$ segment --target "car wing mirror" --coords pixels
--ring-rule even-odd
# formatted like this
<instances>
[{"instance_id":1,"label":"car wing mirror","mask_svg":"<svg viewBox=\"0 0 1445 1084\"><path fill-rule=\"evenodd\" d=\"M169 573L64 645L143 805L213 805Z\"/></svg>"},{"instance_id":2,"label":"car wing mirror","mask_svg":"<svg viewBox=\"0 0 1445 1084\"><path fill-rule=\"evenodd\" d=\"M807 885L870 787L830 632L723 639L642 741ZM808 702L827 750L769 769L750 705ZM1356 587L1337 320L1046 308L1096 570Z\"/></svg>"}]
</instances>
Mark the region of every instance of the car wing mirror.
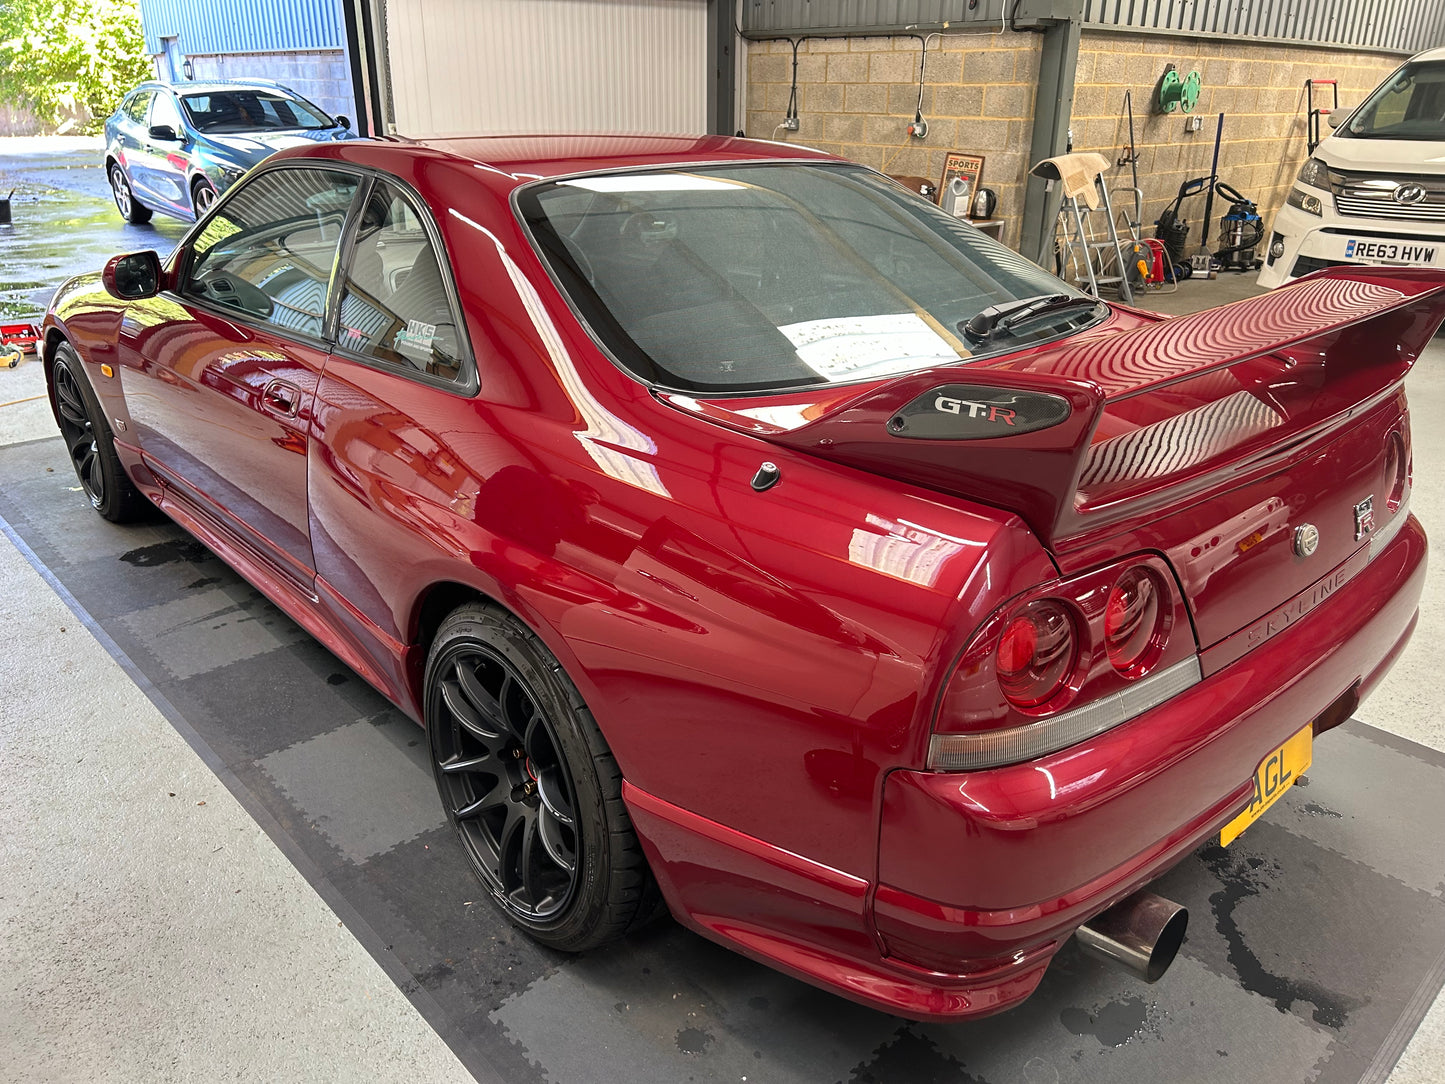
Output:
<instances>
[{"instance_id":1,"label":"car wing mirror","mask_svg":"<svg viewBox=\"0 0 1445 1084\"><path fill-rule=\"evenodd\" d=\"M1351 110L1347 108L1339 108L1329 113L1326 119L1328 124L1331 129L1336 129L1340 127L1350 115Z\"/></svg>"},{"instance_id":2,"label":"car wing mirror","mask_svg":"<svg viewBox=\"0 0 1445 1084\"><path fill-rule=\"evenodd\" d=\"M334 118L336 127L345 129L349 129L351 123L349 118L344 115L339 115Z\"/></svg>"},{"instance_id":3,"label":"car wing mirror","mask_svg":"<svg viewBox=\"0 0 1445 1084\"><path fill-rule=\"evenodd\" d=\"M173 126L164 124L151 126L148 131L151 138L162 141L173 142L177 142L181 141Z\"/></svg>"},{"instance_id":4,"label":"car wing mirror","mask_svg":"<svg viewBox=\"0 0 1445 1084\"><path fill-rule=\"evenodd\" d=\"M113 297L123 300L137 300L155 296L161 291L162 273L160 258L155 250L147 250L142 252L119 255L110 259L102 270L101 279L105 290Z\"/></svg>"}]
</instances>

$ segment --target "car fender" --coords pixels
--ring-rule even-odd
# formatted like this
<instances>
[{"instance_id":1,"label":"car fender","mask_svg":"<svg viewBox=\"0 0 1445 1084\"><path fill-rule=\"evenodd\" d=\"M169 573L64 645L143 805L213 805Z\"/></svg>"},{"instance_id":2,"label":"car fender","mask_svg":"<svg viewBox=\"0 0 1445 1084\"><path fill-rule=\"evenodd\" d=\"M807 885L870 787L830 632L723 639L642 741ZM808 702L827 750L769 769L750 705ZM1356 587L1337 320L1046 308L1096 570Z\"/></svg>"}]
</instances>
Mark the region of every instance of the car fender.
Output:
<instances>
[{"instance_id":1,"label":"car fender","mask_svg":"<svg viewBox=\"0 0 1445 1084\"><path fill-rule=\"evenodd\" d=\"M120 380L105 376L101 366L110 366L113 374L118 372L120 330L128 304L107 294L97 272L71 278L59 287L42 325L43 359L48 377L59 344L64 340L75 350L90 385L98 397L114 429L117 421L129 422ZM51 407L58 424L59 414L51 391Z\"/></svg>"}]
</instances>

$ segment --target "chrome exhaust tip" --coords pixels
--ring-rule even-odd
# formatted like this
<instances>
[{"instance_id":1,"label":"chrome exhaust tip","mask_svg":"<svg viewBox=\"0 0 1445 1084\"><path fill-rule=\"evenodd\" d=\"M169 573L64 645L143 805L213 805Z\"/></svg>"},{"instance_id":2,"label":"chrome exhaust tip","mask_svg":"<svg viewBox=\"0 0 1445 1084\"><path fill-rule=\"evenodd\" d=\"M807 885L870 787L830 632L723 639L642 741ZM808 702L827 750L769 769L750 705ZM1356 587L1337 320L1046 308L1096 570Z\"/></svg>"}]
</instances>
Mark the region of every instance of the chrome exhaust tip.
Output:
<instances>
[{"instance_id":1,"label":"chrome exhaust tip","mask_svg":"<svg viewBox=\"0 0 1445 1084\"><path fill-rule=\"evenodd\" d=\"M1149 983L1155 983L1168 969L1184 939L1188 920L1188 911L1183 906L1147 891L1141 890L1096 916L1076 930L1076 937L1085 952L1104 960L1120 964Z\"/></svg>"}]
</instances>

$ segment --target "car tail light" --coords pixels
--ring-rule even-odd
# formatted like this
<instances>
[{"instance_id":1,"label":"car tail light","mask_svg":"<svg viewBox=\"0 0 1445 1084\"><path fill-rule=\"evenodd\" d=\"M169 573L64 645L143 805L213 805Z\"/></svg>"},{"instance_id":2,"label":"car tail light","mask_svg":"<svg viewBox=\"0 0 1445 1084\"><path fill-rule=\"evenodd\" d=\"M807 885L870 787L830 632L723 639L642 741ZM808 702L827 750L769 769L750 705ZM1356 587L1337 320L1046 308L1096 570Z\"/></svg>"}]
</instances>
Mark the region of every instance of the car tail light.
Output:
<instances>
[{"instance_id":1,"label":"car tail light","mask_svg":"<svg viewBox=\"0 0 1445 1084\"><path fill-rule=\"evenodd\" d=\"M980 769L1030 759L1061 749L1116 726L1178 694L1201 679L1196 647L1183 601L1169 566L1157 555L1142 555L1032 591L1001 608L985 621L961 654L941 698L929 750L928 767L943 770Z\"/></svg>"},{"instance_id":2,"label":"car tail light","mask_svg":"<svg viewBox=\"0 0 1445 1084\"><path fill-rule=\"evenodd\" d=\"M1110 662L1116 671L1131 678L1141 676L1151 668L1159 653L1166 614L1162 602L1163 589L1154 574L1145 565L1135 565L1126 569L1111 586L1107 599L1104 626L1105 649Z\"/></svg>"},{"instance_id":3,"label":"car tail light","mask_svg":"<svg viewBox=\"0 0 1445 1084\"><path fill-rule=\"evenodd\" d=\"M1386 509L1392 513L1396 512L1405 501L1410 482L1411 468L1411 458L1408 442L1409 432L1407 428L1403 432L1398 430L1392 433L1387 441L1385 467L1385 484L1387 488Z\"/></svg>"},{"instance_id":4,"label":"car tail light","mask_svg":"<svg viewBox=\"0 0 1445 1084\"><path fill-rule=\"evenodd\" d=\"M1029 605L1007 625L999 642L996 668L999 685L1008 701L1019 708L1034 708L1049 701L1062 690L1074 670L1077 659L1077 637L1074 631L1074 621L1066 605L1052 600L1043 600Z\"/></svg>"},{"instance_id":5,"label":"car tail light","mask_svg":"<svg viewBox=\"0 0 1445 1084\"><path fill-rule=\"evenodd\" d=\"M1386 494L1383 504L1377 506L1383 519L1369 536L1369 555L1371 560L1393 541L1408 519L1413 476L1413 465L1409 424L1406 418L1387 440L1383 482Z\"/></svg>"}]
</instances>

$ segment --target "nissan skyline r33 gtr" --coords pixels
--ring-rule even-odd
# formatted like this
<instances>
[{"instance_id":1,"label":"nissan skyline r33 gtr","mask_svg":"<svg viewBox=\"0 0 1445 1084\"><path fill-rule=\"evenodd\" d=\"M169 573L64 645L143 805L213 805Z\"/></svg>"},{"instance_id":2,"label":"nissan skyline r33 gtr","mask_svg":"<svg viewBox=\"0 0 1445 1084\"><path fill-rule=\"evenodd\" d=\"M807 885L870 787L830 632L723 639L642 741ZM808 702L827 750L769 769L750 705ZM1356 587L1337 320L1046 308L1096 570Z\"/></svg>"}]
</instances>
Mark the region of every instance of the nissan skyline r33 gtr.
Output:
<instances>
[{"instance_id":1,"label":"nissan skyline r33 gtr","mask_svg":"<svg viewBox=\"0 0 1445 1084\"><path fill-rule=\"evenodd\" d=\"M1403 379L1445 314L1445 272L1394 268L1325 269L1265 296L1171 320L1085 296L874 171L801 148L724 138L557 136L329 142L279 152L222 195L167 259L130 253L60 289L42 330L53 412L87 497L103 517L122 522L155 505L191 532L426 729L439 795L479 879L504 915L544 944L579 952L620 936L664 909L692 930L790 974L893 1014L945 1021L999 1011L1026 999L1068 937L1156 979L1183 938L1185 915L1144 887L1206 841L1229 843L1296 779L1397 658L1416 623L1427 539L1409 510L1412 448Z\"/></svg>"}]
</instances>

